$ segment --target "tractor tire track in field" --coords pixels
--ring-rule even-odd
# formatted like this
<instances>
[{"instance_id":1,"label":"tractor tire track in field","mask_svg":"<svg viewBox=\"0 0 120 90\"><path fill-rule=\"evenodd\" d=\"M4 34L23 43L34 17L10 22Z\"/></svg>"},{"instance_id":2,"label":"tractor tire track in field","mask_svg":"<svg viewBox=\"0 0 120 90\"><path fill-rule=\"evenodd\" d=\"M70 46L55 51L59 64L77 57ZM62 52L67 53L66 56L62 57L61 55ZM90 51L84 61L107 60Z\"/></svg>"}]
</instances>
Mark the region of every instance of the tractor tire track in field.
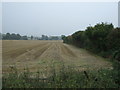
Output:
<instances>
[{"instance_id":1,"label":"tractor tire track in field","mask_svg":"<svg viewBox=\"0 0 120 90\"><path fill-rule=\"evenodd\" d=\"M23 47L23 48L14 49L10 51L5 52L5 56L3 51L3 58L5 58L8 57L9 59L12 58L12 59L15 59L21 55L30 51L32 51L32 49L36 48L36 47L42 46L46 44L35 45L35 46L28 46L28 47ZM4 51L4 50L3 50Z\"/></svg>"},{"instance_id":2,"label":"tractor tire track in field","mask_svg":"<svg viewBox=\"0 0 120 90\"><path fill-rule=\"evenodd\" d=\"M9 66L14 65L16 65L17 68L22 71L26 66L31 70L29 71L33 71L33 72L39 69L43 70L47 68L49 71L49 69L51 66L51 65L55 64L57 69L60 65L60 63L62 63L66 66L71 66L77 69L77 70L92 69L108 68L112 68L112 64L104 59L89 52L83 49L78 48L73 46L62 43L62 41L29 41L31 40L25 41L12 41L12 42L8 40L9 41L3 41L3 73L6 72L10 72ZM6 44L7 42L7 46Z\"/></svg>"},{"instance_id":3,"label":"tractor tire track in field","mask_svg":"<svg viewBox=\"0 0 120 90\"><path fill-rule=\"evenodd\" d=\"M32 48L34 49L27 49L27 52L26 52L15 58L16 59L20 61L24 61L22 60L26 61L29 60L27 61L31 60L35 60L40 56L44 53L42 52L44 52L49 48L50 44L51 43L46 43L48 44L38 45L39 46Z\"/></svg>"}]
</instances>

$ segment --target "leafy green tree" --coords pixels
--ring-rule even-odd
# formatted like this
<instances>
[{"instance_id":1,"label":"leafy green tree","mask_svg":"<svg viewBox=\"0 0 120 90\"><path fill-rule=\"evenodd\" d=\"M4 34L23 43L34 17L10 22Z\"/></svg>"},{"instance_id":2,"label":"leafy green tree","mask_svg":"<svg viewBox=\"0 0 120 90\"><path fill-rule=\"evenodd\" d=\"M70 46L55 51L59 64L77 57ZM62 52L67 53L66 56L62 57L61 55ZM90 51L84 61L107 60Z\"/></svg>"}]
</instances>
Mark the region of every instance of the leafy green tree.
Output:
<instances>
[{"instance_id":1,"label":"leafy green tree","mask_svg":"<svg viewBox=\"0 0 120 90\"><path fill-rule=\"evenodd\" d=\"M22 36L21 39L24 40L28 40L27 36Z\"/></svg>"},{"instance_id":2,"label":"leafy green tree","mask_svg":"<svg viewBox=\"0 0 120 90\"><path fill-rule=\"evenodd\" d=\"M117 29L114 29L108 34L107 39L107 49L110 50L116 50L120 49L120 28L115 28Z\"/></svg>"},{"instance_id":3,"label":"leafy green tree","mask_svg":"<svg viewBox=\"0 0 120 90\"><path fill-rule=\"evenodd\" d=\"M73 34L63 38L63 42L70 44L72 44L79 47L83 48L87 48L86 49L98 54L104 57L108 57L113 56L116 60L120 61L119 59L120 57L120 28L115 28L114 30L114 27L112 23L108 24L109 23L102 23L104 22L96 24L93 28L92 26L87 27L85 31L78 31L74 33Z\"/></svg>"},{"instance_id":4,"label":"leafy green tree","mask_svg":"<svg viewBox=\"0 0 120 90\"><path fill-rule=\"evenodd\" d=\"M43 34L41 40L48 40L48 36L44 35Z\"/></svg>"},{"instance_id":5,"label":"leafy green tree","mask_svg":"<svg viewBox=\"0 0 120 90\"><path fill-rule=\"evenodd\" d=\"M10 33L7 33L3 35L2 39L5 40L10 40L11 38L11 37Z\"/></svg>"},{"instance_id":6,"label":"leafy green tree","mask_svg":"<svg viewBox=\"0 0 120 90\"><path fill-rule=\"evenodd\" d=\"M21 38L20 34L17 34L16 37L17 40L20 40Z\"/></svg>"},{"instance_id":7,"label":"leafy green tree","mask_svg":"<svg viewBox=\"0 0 120 90\"><path fill-rule=\"evenodd\" d=\"M33 36L31 36L31 40L33 40Z\"/></svg>"},{"instance_id":8,"label":"leafy green tree","mask_svg":"<svg viewBox=\"0 0 120 90\"><path fill-rule=\"evenodd\" d=\"M82 37L83 31L78 31L79 32L75 32L73 35L72 33L73 41L73 42L76 46L83 47L83 43L84 43L82 39Z\"/></svg>"},{"instance_id":9,"label":"leafy green tree","mask_svg":"<svg viewBox=\"0 0 120 90\"><path fill-rule=\"evenodd\" d=\"M92 43L95 49L96 47L99 53L101 51L106 51L107 47L106 49L106 40L107 42L106 38L109 33L110 33L113 28L113 25L112 24L102 23L103 24L98 24L93 27L93 30L89 31L89 35L88 36ZM91 28L92 28L92 27L91 26Z\"/></svg>"},{"instance_id":10,"label":"leafy green tree","mask_svg":"<svg viewBox=\"0 0 120 90\"><path fill-rule=\"evenodd\" d=\"M11 40L17 40L17 38L16 34L12 33L11 36Z\"/></svg>"}]
</instances>

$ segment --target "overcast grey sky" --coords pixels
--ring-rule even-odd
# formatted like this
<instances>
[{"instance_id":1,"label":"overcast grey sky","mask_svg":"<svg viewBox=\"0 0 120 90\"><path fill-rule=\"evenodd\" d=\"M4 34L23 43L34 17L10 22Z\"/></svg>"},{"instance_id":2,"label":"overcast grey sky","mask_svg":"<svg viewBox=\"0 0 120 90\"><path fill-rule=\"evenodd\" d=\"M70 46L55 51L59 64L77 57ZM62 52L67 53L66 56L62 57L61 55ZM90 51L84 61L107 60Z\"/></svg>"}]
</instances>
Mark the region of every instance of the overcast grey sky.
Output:
<instances>
[{"instance_id":1,"label":"overcast grey sky","mask_svg":"<svg viewBox=\"0 0 120 90\"><path fill-rule=\"evenodd\" d=\"M18 33L24 35L33 35L38 36L43 34L48 35L69 35L79 30L84 30L89 24L94 25L97 23L104 22L113 23L117 28L118 24L118 3L116 2L102 2L104 3L96 2L80 2L76 3L70 2L63 3L61 2L57 3L51 2L43 2L45 3L39 2L13 2L5 2L7 3L2 3L2 19L3 33L9 32L12 33Z\"/></svg>"}]
</instances>

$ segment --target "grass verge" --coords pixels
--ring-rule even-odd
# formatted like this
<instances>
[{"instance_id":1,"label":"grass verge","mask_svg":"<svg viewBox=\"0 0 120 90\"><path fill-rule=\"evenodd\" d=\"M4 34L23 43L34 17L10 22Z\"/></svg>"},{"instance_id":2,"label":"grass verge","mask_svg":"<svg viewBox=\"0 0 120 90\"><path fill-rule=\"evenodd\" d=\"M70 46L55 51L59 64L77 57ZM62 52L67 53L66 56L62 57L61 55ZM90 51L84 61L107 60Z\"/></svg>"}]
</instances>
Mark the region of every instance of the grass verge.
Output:
<instances>
[{"instance_id":1,"label":"grass verge","mask_svg":"<svg viewBox=\"0 0 120 90\"><path fill-rule=\"evenodd\" d=\"M113 61L113 66L114 68L110 70L106 69L95 70L93 71L88 70L84 71L76 71L75 69L68 67L64 67L66 66L62 65L61 69L58 71L57 72L53 66L51 72L53 74L48 77L42 77L41 79L41 75L45 76L44 73L40 72L39 71L35 73L32 73L26 68L23 73L22 71L21 74L15 67L11 67L12 71L12 72L3 76L3 82L2 80L3 86L3 88L120 88L120 72L119 67L120 69L120 63L114 62Z\"/></svg>"}]
</instances>

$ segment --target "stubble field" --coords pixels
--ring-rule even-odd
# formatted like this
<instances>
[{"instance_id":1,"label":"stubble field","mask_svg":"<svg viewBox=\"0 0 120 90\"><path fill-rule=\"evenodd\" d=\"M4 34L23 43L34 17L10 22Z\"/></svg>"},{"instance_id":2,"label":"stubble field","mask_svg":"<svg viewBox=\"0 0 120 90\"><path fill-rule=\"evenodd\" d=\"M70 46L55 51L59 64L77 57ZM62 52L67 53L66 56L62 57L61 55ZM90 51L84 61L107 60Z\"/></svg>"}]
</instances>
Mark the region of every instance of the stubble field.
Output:
<instances>
[{"instance_id":1,"label":"stubble field","mask_svg":"<svg viewBox=\"0 0 120 90\"><path fill-rule=\"evenodd\" d=\"M31 40L3 40L2 43L2 70L3 68L2 74L11 72L11 67L13 67L15 66L19 72L25 71L23 70L26 68L27 68L31 71L29 72L35 72L39 70L40 71L49 73L53 65L56 70L60 69L60 67L64 65L66 67L70 66L71 67L77 70L82 71L88 69L96 70L102 68L107 68L111 69L112 68L112 64L104 59L89 52L83 49L78 48L71 45L64 44L62 41L49 41Z\"/></svg>"}]
</instances>

